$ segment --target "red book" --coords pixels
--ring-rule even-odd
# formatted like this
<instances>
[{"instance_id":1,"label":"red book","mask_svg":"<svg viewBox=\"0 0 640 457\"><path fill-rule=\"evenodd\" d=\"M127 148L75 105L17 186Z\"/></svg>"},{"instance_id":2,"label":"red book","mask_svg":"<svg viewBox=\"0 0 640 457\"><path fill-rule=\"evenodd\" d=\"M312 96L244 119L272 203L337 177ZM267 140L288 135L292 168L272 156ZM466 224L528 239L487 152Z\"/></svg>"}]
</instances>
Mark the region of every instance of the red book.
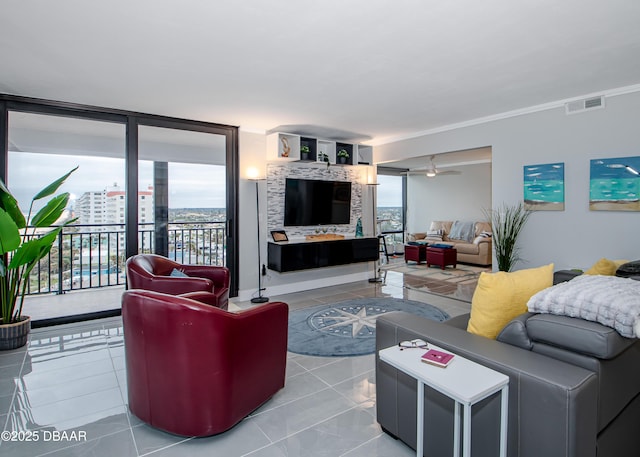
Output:
<instances>
[{"instance_id":1,"label":"red book","mask_svg":"<svg viewBox=\"0 0 640 457\"><path fill-rule=\"evenodd\" d=\"M431 349L424 354L423 354L421 358L422 362L428 363L437 366L445 368L451 361L454 357L454 354L448 353L433 349Z\"/></svg>"}]
</instances>

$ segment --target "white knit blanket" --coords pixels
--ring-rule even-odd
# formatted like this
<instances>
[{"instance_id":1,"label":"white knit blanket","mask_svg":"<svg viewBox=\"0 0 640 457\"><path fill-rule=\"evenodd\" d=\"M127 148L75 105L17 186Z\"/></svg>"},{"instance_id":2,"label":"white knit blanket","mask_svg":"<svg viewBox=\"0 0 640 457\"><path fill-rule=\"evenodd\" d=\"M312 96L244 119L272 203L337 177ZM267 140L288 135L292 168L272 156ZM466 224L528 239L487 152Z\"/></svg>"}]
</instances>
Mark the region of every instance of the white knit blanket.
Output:
<instances>
[{"instance_id":1,"label":"white knit blanket","mask_svg":"<svg viewBox=\"0 0 640 457\"><path fill-rule=\"evenodd\" d=\"M636 338L640 337L640 281L612 276L582 275L567 282L561 283L543 290L532 296L528 303L529 312L554 314L580 318L596 322L615 329L621 335L625 337Z\"/></svg>"}]
</instances>

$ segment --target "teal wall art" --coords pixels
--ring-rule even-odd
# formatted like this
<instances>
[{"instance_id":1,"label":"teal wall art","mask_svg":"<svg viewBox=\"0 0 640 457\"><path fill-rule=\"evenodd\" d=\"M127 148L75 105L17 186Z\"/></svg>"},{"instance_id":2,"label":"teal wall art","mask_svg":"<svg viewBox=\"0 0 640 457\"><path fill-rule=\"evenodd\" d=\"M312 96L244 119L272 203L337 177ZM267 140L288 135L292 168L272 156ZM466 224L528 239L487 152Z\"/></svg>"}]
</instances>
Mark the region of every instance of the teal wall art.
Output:
<instances>
[{"instance_id":1,"label":"teal wall art","mask_svg":"<svg viewBox=\"0 0 640 457\"><path fill-rule=\"evenodd\" d=\"M532 211L563 211L565 198L564 193L564 163L554 163L548 164L530 165L524 166L524 201L525 209Z\"/></svg>"},{"instance_id":2,"label":"teal wall art","mask_svg":"<svg viewBox=\"0 0 640 457\"><path fill-rule=\"evenodd\" d=\"M596 159L590 161L590 190L589 209L596 211L640 211L640 156L631 157Z\"/></svg>"}]
</instances>

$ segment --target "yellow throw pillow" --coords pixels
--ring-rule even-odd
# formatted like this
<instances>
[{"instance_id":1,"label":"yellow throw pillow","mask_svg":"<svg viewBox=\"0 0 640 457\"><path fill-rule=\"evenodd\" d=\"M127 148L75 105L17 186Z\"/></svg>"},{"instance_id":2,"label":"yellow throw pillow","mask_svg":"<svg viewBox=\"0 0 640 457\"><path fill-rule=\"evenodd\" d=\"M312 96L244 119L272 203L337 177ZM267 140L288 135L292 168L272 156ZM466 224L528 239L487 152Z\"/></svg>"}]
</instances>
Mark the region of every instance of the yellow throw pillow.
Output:
<instances>
[{"instance_id":1,"label":"yellow throw pillow","mask_svg":"<svg viewBox=\"0 0 640 457\"><path fill-rule=\"evenodd\" d=\"M584 272L584 274L595 275L604 275L611 276L615 275L616 271L620 265L626 263L626 261L620 260L613 261L605 258L601 258L592 266L588 270Z\"/></svg>"},{"instance_id":2,"label":"yellow throw pillow","mask_svg":"<svg viewBox=\"0 0 640 457\"><path fill-rule=\"evenodd\" d=\"M622 260L615 260L613 261L616 267L616 270L621 266L625 264L630 262L630 260L620 259Z\"/></svg>"},{"instance_id":3,"label":"yellow throw pillow","mask_svg":"<svg viewBox=\"0 0 640 457\"><path fill-rule=\"evenodd\" d=\"M527 311L527 303L530 297L542 290L553 285L553 263L542 267L509 272L481 273L472 299L471 314L467 331L489 338L495 339L504 326L514 318Z\"/></svg>"}]
</instances>

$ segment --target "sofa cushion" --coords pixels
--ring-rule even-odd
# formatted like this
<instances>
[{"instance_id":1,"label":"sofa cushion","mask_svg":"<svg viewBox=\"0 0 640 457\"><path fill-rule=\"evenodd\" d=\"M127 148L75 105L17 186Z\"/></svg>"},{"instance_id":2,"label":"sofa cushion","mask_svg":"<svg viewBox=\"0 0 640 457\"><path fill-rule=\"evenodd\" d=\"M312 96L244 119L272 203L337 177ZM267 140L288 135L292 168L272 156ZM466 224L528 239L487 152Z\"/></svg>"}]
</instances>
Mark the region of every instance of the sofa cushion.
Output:
<instances>
[{"instance_id":1,"label":"sofa cushion","mask_svg":"<svg viewBox=\"0 0 640 457\"><path fill-rule=\"evenodd\" d=\"M627 262L619 266L619 267L616 271L616 276L623 277L631 277L640 276L640 260L635 260L637 261Z\"/></svg>"},{"instance_id":2,"label":"sofa cushion","mask_svg":"<svg viewBox=\"0 0 640 457\"><path fill-rule=\"evenodd\" d=\"M443 236L443 240L449 240L448 236L451 230L451 227L453 223L453 221L432 221L429 230L442 230Z\"/></svg>"},{"instance_id":3,"label":"sofa cushion","mask_svg":"<svg viewBox=\"0 0 640 457\"><path fill-rule=\"evenodd\" d=\"M613 276L618 268L623 264L627 262L626 260L617 260L615 261L604 258L601 258L593 265L588 269L583 274L594 275L602 275Z\"/></svg>"},{"instance_id":4,"label":"sofa cushion","mask_svg":"<svg viewBox=\"0 0 640 457\"><path fill-rule=\"evenodd\" d=\"M188 277L188 275L182 271L178 269L174 268L171 272L169 276L174 277Z\"/></svg>"},{"instance_id":5,"label":"sofa cushion","mask_svg":"<svg viewBox=\"0 0 640 457\"><path fill-rule=\"evenodd\" d=\"M492 238L489 236L478 235L473 241L474 244L478 245L482 243L491 243Z\"/></svg>"},{"instance_id":6,"label":"sofa cushion","mask_svg":"<svg viewBox=\"0 0 640 457\"><path fill-rule=\"evenodd\" d=\"M505 326L498 335L496 339L499 341L519 347L526 350L530 350L533 346L532 342L528 334L526 324L529 317L533 316L533 313L527 312L516 317Z\"/></svg>"},{"instance_id":7,"label":"sofa cushion","mask_svg":"<svg viewBox=\"0 0 640 457\"><path fill-rule=\"evenodd\" d=\"M482 235L483 233L487 235L487 236L491 236L492 232L492 227L490 222L477 222L476 224L476 228L475 235L478 236Z\"/></svg>"},{"instance_id":8,"label":"sofa cushion","mask_svg":"<svg viewBox=\"0 0 640 457\"><path fill-rule=\"evenodd\" d=\"M459 242L454 242L454 247L456 248L457 252L457 253L477 255L479 252L479 245L473 243Z\"/></svg>"},{"instance_id":9,"label":"sofa cushion","mask_svg":"<svg viewBox=\"0 0 640 457\"><path fill-rule=\"evenodd\" d=\"M612 328L593 322L577 318L547 314L534 314L526 320L526 330L529 337L533 342L541 342L582 354L591 356L601 359L610 359L615 357L637 341L633 339L624 338Z\"/></svg>"},{"instance_id":10,"label":"sofa cushion","mask_svg":"<svg viewBox=\"0 0 640 457\"><path fill-rule=\"evenodd\" d=\"M442 242L443 240L443 230L439 229L440 230L431 230L427 231L426 237L425 239L429 242L433 243L434 242Z\"/></svg>"},{"instance_id":11,"label":"sofa cushion","mask_svg":"<svg viewBox=\"0 0 640 457\"><path fill-rule=\"evenodd\" d=\"M472 299L471 316L467 330L473 333L494 339L507 323L517 316L527 311L527 302L534 294L553 285L553 264L540 267L512 272L481 273Z\"/></svg>"},{"instance_id":12,"label":"sofa cushion","mask_svg":"<svg viewBox=\"0 0 640 457\"><path fill-rule=\"evenodd\" d=\"M449 234L449 239L455 240L459 240L467 242L472 242L476 234L476 224L473 222L464 221L460 221L456 220L451 226L451 230Z\"/></svg>"},{"instance_id":13,"label":"sofa cushion","mask_svg":"<svg viewBox=\"0 0 640 457\"><path fill-rule=\"evenodd\" d=\"M567 282L561 283L535 294L528 302L529 311L534 312L577 317L587 320L597 322L615 329L623 336L633 338L640 337L640 283L631 279L599 275L581 275Z\"/></svg>"},{"instance_id":14,"label":"sofa cushion","mask_svg":"<svg viewBox=\"0 0 640 457\"><path fill-rule=\"evenodd\" d=\"M424 232L418 232L416 233L412 233L408 234L408 241L413 241L422 240L426 238L426 233Z\"/></svg>"}]
</instances>

